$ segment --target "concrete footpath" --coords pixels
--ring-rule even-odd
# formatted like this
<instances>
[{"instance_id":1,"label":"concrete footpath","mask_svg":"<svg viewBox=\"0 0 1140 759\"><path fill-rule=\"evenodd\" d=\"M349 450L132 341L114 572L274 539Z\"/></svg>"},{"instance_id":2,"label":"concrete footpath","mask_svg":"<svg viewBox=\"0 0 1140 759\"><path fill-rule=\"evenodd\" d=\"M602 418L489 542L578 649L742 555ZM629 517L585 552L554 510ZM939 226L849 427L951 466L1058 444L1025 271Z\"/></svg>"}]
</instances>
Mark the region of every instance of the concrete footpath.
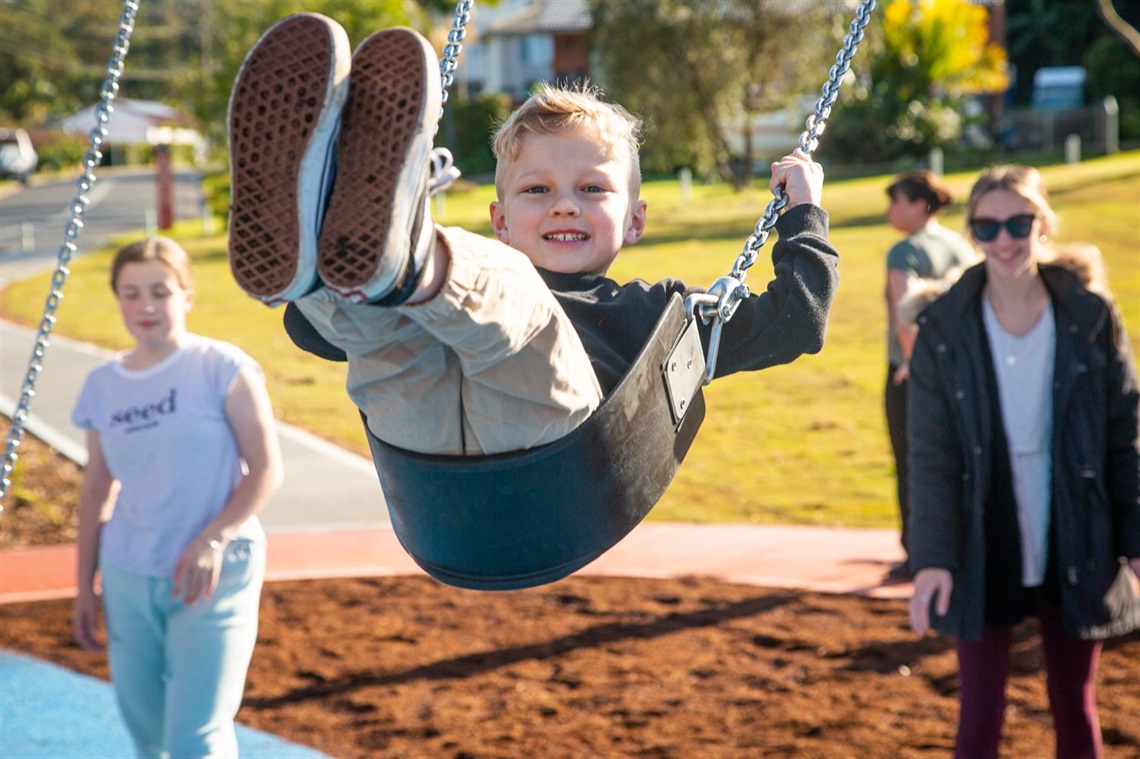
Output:
<instances>
[{"instance_id":1,"label":"concrete footpath","mask_svg":"<svg viewBox=\"0 0 1140 759\"><path fill-rule=\"evenodd\" d=\"M389 517L371 460L355 455L300 429L278 423L279 438L286 465L285 484L263 511L262 520L268 530L346 529L387 525ZM82 466L86 463L85 433L71 424L70 415L84 379L90 370L113 356L111 351L53 335L43 361L27 425L28 431ZM6 321L0 321L0 413L10 418L19 399L37 332ZM105 318L117 318L117 314L108 314Z\"/></svg>"}]
</instances>

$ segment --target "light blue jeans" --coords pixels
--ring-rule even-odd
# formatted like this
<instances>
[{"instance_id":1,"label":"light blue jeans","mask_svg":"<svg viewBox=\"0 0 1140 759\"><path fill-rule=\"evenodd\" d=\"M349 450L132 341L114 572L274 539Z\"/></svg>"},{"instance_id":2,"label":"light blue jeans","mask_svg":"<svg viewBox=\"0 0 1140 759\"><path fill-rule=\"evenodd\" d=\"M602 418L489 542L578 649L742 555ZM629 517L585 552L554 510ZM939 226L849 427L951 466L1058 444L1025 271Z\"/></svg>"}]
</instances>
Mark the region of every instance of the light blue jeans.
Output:
<instances>
[{"instance_id":1,"label":"light blue jeans","mask_svg":"<svg viewBox=\"0 0 1140 759\"><path fill-rule=\"evenodd\" d=\"M120 710L139 757L237 757L237 747L234 720L242 698L247 672L257 635L260 594L265 572L265 545L238 539L227 545L218 588L208 600L190 606L173 597L173 580L127 573L105 562L101 562L102 593L112 680Z\"/></svg>"}]
</instances>

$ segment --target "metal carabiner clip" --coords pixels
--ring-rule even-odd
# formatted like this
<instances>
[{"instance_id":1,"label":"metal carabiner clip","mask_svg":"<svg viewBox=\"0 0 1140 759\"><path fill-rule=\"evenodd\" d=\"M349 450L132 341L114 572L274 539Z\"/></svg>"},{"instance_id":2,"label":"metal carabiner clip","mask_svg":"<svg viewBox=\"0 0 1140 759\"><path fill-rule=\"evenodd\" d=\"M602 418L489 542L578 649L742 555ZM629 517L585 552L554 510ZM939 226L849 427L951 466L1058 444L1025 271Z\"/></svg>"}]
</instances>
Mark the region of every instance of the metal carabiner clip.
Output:
<instances>
[{"instance_id":1,"label":"metal carabiner clip","mask_svg":"<svg viewBox=\"0 0 1140 759\"><path fill-rule=\"evenodd\" d=\"M715 376L716 363L724 324L731 318L741 301L749 297L750 292L740 279L729 275L717 279L706 293L695 293L688 296L685 302L685 308L690 317L699 316L703 324L712 323L709 345L706 356L705 378L702 386L710 383Z\"/></svg>"}]
</instances>

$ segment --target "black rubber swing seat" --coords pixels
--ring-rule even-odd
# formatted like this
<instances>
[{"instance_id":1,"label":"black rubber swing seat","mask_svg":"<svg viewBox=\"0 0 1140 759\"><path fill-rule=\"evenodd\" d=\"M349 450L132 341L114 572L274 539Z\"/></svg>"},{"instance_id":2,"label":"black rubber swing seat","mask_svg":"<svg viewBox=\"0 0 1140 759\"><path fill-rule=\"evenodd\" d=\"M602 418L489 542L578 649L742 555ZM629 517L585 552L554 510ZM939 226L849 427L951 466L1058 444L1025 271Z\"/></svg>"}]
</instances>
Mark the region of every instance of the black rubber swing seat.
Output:
<instances>
[{"instance_id":1,"label":"black rubber swing seat","mask_svg":"<svg viewBox=\"0 0 1140 759\"><path fill-rule=\"evenodd\" d=\"M429 574L447 585L480 590L521 589L556 581L585 566L623 539L649 512L667 488L692 443L706 410L698 381L682 404L684 414L675 414L666 379L667 362L685 331L686 319L680 296L674 296L629 372L585 423L558 441L530 450L477 457L425 455L396 448L367 433L396 537L412 558Z\"/></svg>"}]
</instances>

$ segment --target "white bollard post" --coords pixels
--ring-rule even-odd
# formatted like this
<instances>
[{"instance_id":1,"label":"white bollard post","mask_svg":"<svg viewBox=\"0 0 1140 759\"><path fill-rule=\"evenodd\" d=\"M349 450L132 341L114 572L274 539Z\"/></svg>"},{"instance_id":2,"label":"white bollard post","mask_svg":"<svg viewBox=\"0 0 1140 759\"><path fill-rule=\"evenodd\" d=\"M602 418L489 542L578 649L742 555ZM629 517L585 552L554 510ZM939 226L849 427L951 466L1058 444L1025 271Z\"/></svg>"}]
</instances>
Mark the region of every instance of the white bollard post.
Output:
<instances>
[{"instance_id":1,"label":"white bollard post","mask_svg":"<svg viewBox=\"0 0 1140 759\"><path fill-rule=\"evenodd\" d=\"M34 252L35 248L35 233L33 223L29 222L25 222L21 224L21 252L27 254Z\"/></svg>"},{"instance_id":2,"label":"white bollard post","mask_svg":"<svg viewBox=\"0 0 1140 759\"><path fill-rule=\"evenodd\" d=\"M439 220L444 219L446 215L446 195L443 191L438 193L432 197L433 207L432 213L434 219Z\"/></svg>"},{"instance_id":3,"label":"white bollard post","mask_svg":"<svg viewBox=\"0 0 1140 759\"><path fill-rule=\"evenodd\" d=\"M688 167L684 167L679 170L680 192L681 198L687 200L691 198L692 192L692 171Z\"/></svg>"},{"instance_id":4,"label":"white bollard post","mask_svg":"<svg viewBox=\"0 0 1140 759\"><path fill-rule=\"evenodd\" d=\"M203 199L200 203L200 214L202 226L202 231L203 235L208 236L213 235L215 231L215 222L213 213L207 202Z\"/></svg>"},{"instance_id":5,"label":"white bollard post","mask_svg":"<svg viewBox=\"0 0 1140 759\"><path fill-rule=\"evenodd\" d=\"M944 168L944 153L942 147L934 147L929 152L929 170L936 176L942 176Z\"/></svg>"},{"instance_id":6,"label":"white bollard post","mask_svg":"<svg viewBox=\"0 0 1140 759\"><path fill-rule=\"evenodd\" d=\"M148 209L145 213L144 223L145 225L145 234L148 239L156 235L157 219L156 211L153 209Z\"/></svg>"},{"instance_id":7,"label":"white bollard post","mask_svg":"<svg viewBox=\"0 0 1140 759\"><path fill-rule=\"evenodd\" d=\"M1074 165L1079 163L1081 159L1081 139L1079 135L1075 134L1070 134L1065 141L1065 160L1067 165Z\"/></svg>"},{"instance_id":8,"label":"white bollard post","mask_svg":"<svg viewBox=\"0 0 1140 759\"><path fill-rule=\"evenodd\" d=\"M1109 95L1103 101L1103 106L1105 113L1105 150L1106 154L1114 154L1119 152L1119 108L1117 100L1114 96Z\"/></svg>"}]
</instances>

